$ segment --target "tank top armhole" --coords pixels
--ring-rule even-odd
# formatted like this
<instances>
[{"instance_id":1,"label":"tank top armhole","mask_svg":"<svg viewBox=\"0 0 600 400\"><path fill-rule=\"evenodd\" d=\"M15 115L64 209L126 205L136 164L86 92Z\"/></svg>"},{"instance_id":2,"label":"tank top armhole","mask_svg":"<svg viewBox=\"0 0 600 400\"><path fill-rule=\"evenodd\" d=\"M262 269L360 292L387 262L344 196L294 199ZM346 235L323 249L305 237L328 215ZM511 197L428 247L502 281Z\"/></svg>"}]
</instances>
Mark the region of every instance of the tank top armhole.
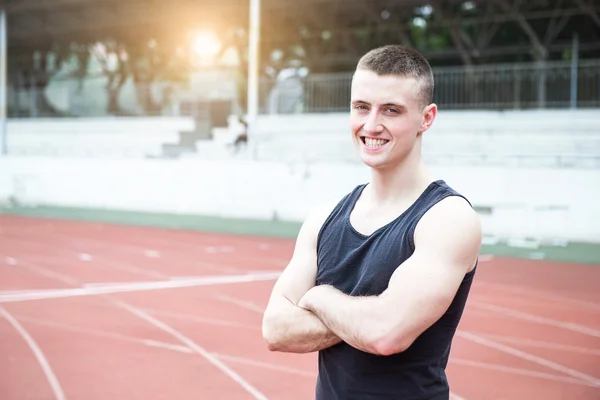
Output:
<instances>
[{"instance_id":1,"label":"tank top armhole","mask_svg":"<svg viewBox=\"0 0 600 400\"><path fill-rule=\"evenodd\" d=\"M422 217L434 206L441 201L449 197L461 197L472 207L471 202L464 196L454 191L447 191L435 202L431 204L427 208L422 210L414 219L411 223L408 232L408 242L411 249L411 253L415 251L414 234L417 226Z\"/></svg>"}]
</instances>

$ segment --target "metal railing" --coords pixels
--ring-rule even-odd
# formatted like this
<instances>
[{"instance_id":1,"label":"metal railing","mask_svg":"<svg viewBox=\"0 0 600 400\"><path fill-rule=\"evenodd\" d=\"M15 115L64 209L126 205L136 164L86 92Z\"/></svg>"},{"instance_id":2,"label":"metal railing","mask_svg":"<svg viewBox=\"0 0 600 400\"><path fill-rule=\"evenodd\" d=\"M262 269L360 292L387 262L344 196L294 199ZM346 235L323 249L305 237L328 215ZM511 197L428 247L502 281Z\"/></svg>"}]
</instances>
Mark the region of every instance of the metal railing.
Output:
<instances>
[{"instance_id":1,"label":"metal railing","mask_svg":"<svg viewBox=\"0 0 600 400\"><path fill-rule=\"evenodd\" d=\"M434 102L442 109L493 109L567 108L573 105L580 108L589 107L600 107L600 60L582 60L575 66L569 61L511 64L486 65L467 67L434 67L435 87ZM296 76L276 83L272 81L263 81L262 100L262 112L272 114L339 112L349 110L349 104L352 73L341 74L319 74L309 75L303 78Z\"/></svg>"},{"instance_id":2,"label":"metal railing","mask_svg":"<svg viewBox=\"0 0 600 400\"><path fill-rule=\"evenodd\" d=\"M12 82L7 91L8 114L10 118L94 117L113 116L181 116L199 118L208 118L207 113L216 112L221 120L231 113L236 104L235 81L227 78L221 79L194 78L192 83L187 84L159 81L147 84L143 83L134 83L130 77L120 89L109 89L109 79L102 75L91 75L80 81L72 76L55 77L47 86L38 86L31 82Z\"/></svg>"},{"instance_id":3,"label":"metal railing","mask_svg":"<svg viewBox=\"0 0 600 400\"><path fill-rule=\"evenodd\" d=\"M495 110L539 108L600 107L600 59L594 60L581 60L575 65L568 61L451 67L434 67L435 85L434 101L442 109L486 109ZM111 96L106 87L106 78L89 76L86 80L86 91L74 80L55 83L53 87L41 88L26 84L9 86L7 96L9 117L18 118L127 115L147 116L151 115L200 117L199 110L215 100L229 104L228 109L237 108L238 100L235 91L235 78L207 79L192 89L185 89L185 96L177 85L163 82L146 85L128 83L121 91ZM293 75L285 79L261 81L259 111L263 114L287 114L341 112L349 110L352 73Z\"/></svg>"}]
</instances>

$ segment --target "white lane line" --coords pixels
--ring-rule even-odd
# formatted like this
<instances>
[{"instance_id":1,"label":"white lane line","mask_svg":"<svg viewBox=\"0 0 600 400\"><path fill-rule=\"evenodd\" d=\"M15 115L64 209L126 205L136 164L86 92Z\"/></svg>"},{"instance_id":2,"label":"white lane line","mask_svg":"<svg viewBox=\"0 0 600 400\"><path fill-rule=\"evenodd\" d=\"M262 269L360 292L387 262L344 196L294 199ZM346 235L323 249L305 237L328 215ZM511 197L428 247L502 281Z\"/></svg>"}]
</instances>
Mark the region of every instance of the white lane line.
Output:
<instances>
[{"instance_id":1,"label":"white lane line","mask_svg":"<svg viewBox=\"0 0 600 400\"><path fill-rule=\"evenodd\" d=\"M19 320L38 325L80 333L89 335L134 343L150 347L172 351L187 354L196 354L193 350L185 346L149 339L139 338L127 336L110 332L78 327L44 320L26 317L18 315ZM450 363L478 368L486 369L520 375L587 386L594 386L577 379L563 376L516 368L497 364L487 363L457 358L451 358ZM228 362L257 367L312 378L316 378L316 372L312 372L254 360L240 357L215 353L210 353L215 357ZM455 394L455 398L460 398Z\"/></svg>"},{"instance_id":2,"label":"white lane line","mask_svg":"<svg viewBox=\"0 0 600 400\"><path fill-rule=\"evenodd\" d=\"M159 289L167 287L184 287L237 282L248 282L260 280L269 280L276 279L281 272L275 274L271 273L262 275L250 274L234 277L228 276L204 277L188 281L145 282L134 284L117 284L112 286L95 288L83 288L56 290L33 291L26 293L9 294L4 296L0 296L0 302L7 299L14 301L14 295L22 299L43 298L48 298L49 293L51 298L62 297L70 297L79 295L102 294L136 290L146 290ZM117 306L150 323L156 327L170 334L186 345L190 349L204 358L227 375L241 386L257 400L269 400L266 396L256 389L220 360L209 353L190 339L161 321L138 309L116 299L111 299ZM56 400L64 400L63 397Z\"/></svg>"},{"instance_id":3,"label":"white lane line","mask_svg":"<svg viewBox=\"0 0 600 400\"><path fill-rule=\"evenodd\" d=\"M503 295L499 294L495 294L492 296L488 296L477 293L477 300L487 303L496 304L503 304L503 306L517 307L525 306L529 308L537 308L547 310L560 310L573 311L574 307L571 305L561 303L556 300L552 301L535 298L527 298L506 294ZM578 311L583 312L589 315L595 312L587 309L583 310L579 307Z\"/></svg>"},{"instance_id":4,"label":"white lane line","mask_svg":"<svg viewBox=\"0 0 600 400\"><path fill-rule=\"evenodd\" d=\"M451 358L450 363L467 366L503 372L520 375L544 379L549 380L569 383L579 385L595 387L595 385L585 382L579 379L558 375L534 371L532 370L517 368L496 364L461 359Z\"/></svg>"},{"instance_id":5,"label":"white lane line","mask_svg":"<svg viewBox=\"0 0 600 400\"><path fill-rule=\"evenodd\" d=\"M125 303L115 300L115 303L132 314L135 315L176 338L220 370L241 386L257 400L268 400L267 397L255 388L234 371L217 358L178 331L159 320L140 310Z\"/></svg>"},{"instance_id":6,"label":"white lane line","mask_svg":"<svg viewBox=\"0 0 600 400\"><path fill-rule=\"evenodd\" d=\"M466 400L466 399L452 392L450 392L450 400Z\"/></svg>"},{"instance_id":7,"label":"white lane line","mask_svg":"<svg viewBox=\"0 0 600 400\"><path fill-rule=\"evenodd\" d=\"M250 359L239 357L214 353L212 355L222 360L235 363L268 369L292 374L299 375L311 378L316 378L316 373L314 373L297 369L281 366L274 364L266 363Z\"/></svg>"},{"instance_id":8,"label":"white lane line","mask_svg":"<svg viewBox=\"0 0 600 400\"><path fill-rule=\"evenodd\" d=\"M70 297L78 295L101 294L106 295L110 293L137 290L147 290L160 289L168 287L185 287L238 282L248 282L277 279L281 272L274 274L248 274L235 277L228 276L206 277L185 281L148 282L136 284L117 285L108 287L67 289L55 291L31 291L35 298L41 293L44 298L50 293L53 298L60 293L63 298L65 293L70 293L65 297ZM257 400L268 400L268 398L220 360L209 353L190 339L168 325L146 313L126 303L113 298L112 300L116 305L171 335L183 343L190 349L201 356L236 382ZM0 304L3 298L12 297L12 294L0 297ZM56 400L64 400L63 396ZM15 295L24 295L20 293Z\"/></svg>"},{"instance_id":9,"label":"white lane line","mask_svg":"<svg viewBox=\"0 0 600 400\"><path fill-rule=\"evenodd\" d=\"M171 254L175 255L185 261L185 265L197 266L198 268L237 274L245 273L246 269L225 265L206 262L199 262L195 255L198 251L198 245L195 246L193 251L185 250L188 253L183 253L174 248L157 248L153 246L143 246L139 245L125 250L126 253L147 258L146 250L155 251L160 258L167 257ZM111 254L124 246L116 243L105 243L106 244L95 252L95 262L107 263L116 268L136 274L144 275L147 277L159 279L166 279L166 276L157 271L143 268L139 268L131 264L115 261L108 261L109 257L98 254L105 254L107 249L111 251ZM286 260L280 261L270 259L261 259L257 257L252 257L248 262L264 264L265 263L270 264L274 262L282 269L286 264ZM55 252L56 248L42 242L35 242L20 240L21 244L28 247L35 248L40 246L51 248ZM81 252L79 247L66 244L67 247L58 248L64 253L77 255ZM34 256L36 260L44 260L55 259L64 261L65 256L47 258L48 251L39 256ZM71 240L79 240L72 237Z\"/></svg>"},{"instance_id":10,"label":"white lane line","mask_svg":"<svg viewBox=\"0 0 600 400\"><path fill-rule=\"evenodd\" d=\"M78 258L82 261L88 262L93 260L93 256L87 253L80 253L78 256Z\"/></svg>"},{"instance_id":11,"label":"white lane line","mask_svg":"<svg viewBox=\"0 0 600 400\"><path fill-rule=\"evenodd\" d=\"M161 342L149 339L137 338L106 331L98 330L70 325L47 320L22 316L17 316L21 321L25 321L31 324L78 333L99 337L142 344L153 347L157 347L185 353L193 353L192 350L185 346L165 342Z\"/></svg>"},{"instance_id":12,"label":"white lane line","mask_svg":"<svg viewBox=\"0 0 600 400\"><path fill-rule=\"evenodd\" d=\"M79 285L77 281L68 276L58 273L47 268L41 267L35 264L28 261L14 259L16 264L18 262L18 266L30 271L35 274L64 283L71 286L75 285L75 286Z\"/></svg>"},{"instance_id":13,"label":"white lane line","mask_svg":"<svg viewBox=\"0 0 600 400\"><path fill-rule=\"evenodd\" d=\"M4 290L0 291L0 295L6 294L10 294L19 293L23 292L23 290L18 290L19 289L15 290Z\"/></svg>"},{"instance_id":14,"label":"white lane line","mask_svg":"<svg viewBox=\"0 0 600 400\"><path fill-rule=\"evenodd\" d=\"M148 308L138 307L142 310L152 315L165 317L171 319L181 320L191 322L196 322L204 324L220 326L232 327L232 328L258 331L262 328L249 325L226 320L202 317L159 310Z\"/></svg>"},{"instance_id":15,"label":"white lane line","mask_svg":"<svg viewBox=\"0 0 600 400\"><path fill-rule=\"evenodd\" d=\"M276 279L280 275L280 271L275 273L253 274L248 274L232 276L212 276L193 278L186 280L176 280L127 283L119 283L103 285L85 286L81 288L38 290L33 290L21 293L0 294L0 303L34 300L49 299L108 294L166 289L172 288L193 287L233 283L263 281Z\"/></svg>"},{"instance_id":16,"label":"white lane line","mask_svg":"<svg viewBox=\"0 0 600 400\"><path fill-rule=\"evenodd\" d=\"M556 350L579 353L589 355L600 356L600 349L593 349L584 347L565 345L557 343L533 340L499 335L487 334L480 334L480 336L502 342L533 347L535 347Z\"/></svg>"},{"instance_id":17,"label":"white lane line","mask_svg":"<svg viewBox=\"0 0 600 400\"><path fill-rule=\"evenodd\" d=\"M520 286L512 286L503 284L486 282L479 281L477 285L485 287L485 286L505 291L524 295L529 298L545 299L559 302L563 304L569 303L575 307L582 307L598 311L600 311L600 303L590 301L575 299L572 298L549 293L542 290L529 288Z\"/></svg>"},{"instance_id":18,"label":"white lane line","mask_svg":"<svg viewBox=\"0 0 600 400\"><path fill-rule=\"evenodd\" d=\"M160 273L149 269L141 268L125 262L119 261L111 261L105 256L101 256L97 254L93 256L88 253L82 253L77 246L67 245L60 247L55 246L42 241L37 242L32 239L28 240L18 239L12 238L11 240L18 242L25 247L34 248L36 253L27 256L31 261L54 262L65 262L65 259L76 259L88 262L93 262L93 266L99 266L108 265L110 268L125 271L134 274L146 276L148 278L165 279L166 275ZM48 248L49 251L39 254L40 248ZM57 250L62 255L56 255ZM54 256L48 256L48 254L54 254Z\"/></svg>"},{"instance_id":19,"label":"white lane line","mask_svg":"<svg viewBox=\"0 0 600 400\"><path fill-rule=\"evenodd\" d=\"M551 361L505 345L466 331L457 331L456 335L468 340L494 349L544 366L566 374L576 378L578 378L595 386L600 386L600 379L556 363Z\"/></svg>"},{"instance_id":20,"label":"white lane line","mask_svg":"<svg viewBox=\"0 0 600 400\"><path fill-rule=\"evenodd\" d=\"M557 327L588 335L596 337L600 337L600 331L579 324L557 320L511 309L487 303L474 301L471 306L473 306L513 317L531 322Z\"/></svg>"},{"instance_id":21,"label":"white lane line","mask_svg":"<svg viewBox=\"0 0 600 400\"><path fill-rule=\"evenodd\" d=\"M215 294L211 296L218 300L236 305L247 310L254 311L252 312L262 314L265 310L252 302L241 299L234 297L222 294Z\"/></svg>"},{"instance_id":22,"label":"white lane line","mask_svg":"<svg viewBox=\"0 0 600 400\"><path fill-rule=\"evenodd\" d=\"M65 400L66 397L57 378L52 369L48 361L35 341L31 336L13 316L6 310L2 307L0 307L0 315L8 321L21 336L30 348L43 371L50 385L56 399L57 400Z\"/></svg>"},{"instance_id":23,"label":"white lane line","mask_svg":"<svg viewBox=\"0 0 600 400\"><path fill-rule=\"evenodd\" d=\"M144 255L149 258L160 258L161 255L159 251L149 249L145 249L147 250L144 250Z\"/></svg>"},{"instance_id":24,"label":"white lane line","mask_svg":"<svg viewBox=\"0 0 600 400\"><path fill-rule=\"evenodd\" d=\"M164 342L147 339L142 339L139 343L143 344L150 347L160 348L163 349L178 352L189 354L195 354L194 350L182 345L175 345Z\"/></svg>"},{"instance_id":25,"label":"white lane line","mask_svg":"<svg viewBox=\"0 0 600 400\"><path fill-rule=\"evenodd\" d=\"M196 354L195 351L185 346L149 339L138 338L104 331L78 327L55 322L21 316L18 316L20 320L33 324L85 334L93 336L129 342L147 346L186 354ZM316 378L316 373L308 371L267 363L245 358L215 353L211 353L213 356L225 361L235 363L263 368L312 378Z\"/></svg>"},{"instance_id":26,"label":"white lane line","mask_svg":"<svg viewBox=\"0 0 600 400\"><path fill-rule=\"evenodd\" d=\"M219 270L220 274L219 276L232 276L244 274L254 275L263 274L281 274L282 270L272 270L274 269L266 270L224 270L218 267L215 267L216 270ZM170 276L169 279L174 281L181 280L185 280L194 279L198 278L198 275L187 275L185 276ZM205 266L204 262L201 266Z\"/></svg>"},{"instance_id":27,"label":"white lane line","mask_svg":"<svg viewBox=\"0 0 600 400\"><path fill-rule=\"evenodd\" d=\"M141 268L129 263L118 260L111 259L106 256L96 256L95 262L105 266L110 269L115 269L125 271L134 274L145 276L149 278L159 279L160 280L169 278L168 276L160 272L151 269Z\"/></svg>"}]
</instances>

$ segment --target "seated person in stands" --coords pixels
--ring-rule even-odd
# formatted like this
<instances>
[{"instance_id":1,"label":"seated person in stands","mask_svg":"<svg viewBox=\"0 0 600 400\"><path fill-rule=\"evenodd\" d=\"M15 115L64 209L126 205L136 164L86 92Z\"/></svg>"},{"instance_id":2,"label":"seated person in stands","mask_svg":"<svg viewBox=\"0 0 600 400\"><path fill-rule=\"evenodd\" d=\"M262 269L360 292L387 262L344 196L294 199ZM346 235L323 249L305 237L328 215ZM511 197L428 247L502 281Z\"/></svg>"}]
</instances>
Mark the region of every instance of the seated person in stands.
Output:
<instances>
[{"instance_id":1,"label":"seated person in stands","mask_svg":"<svg viewBox=\"0 0 600 400\"><path fill-rule=\"evenodd\" d=\"M241 146L243 144L247 144L247 129L248 125L246 121L241 117L240 116L238 120L241 125L241 131L236 138L233 143L234 148L235 152L237 152Z\"/></svg>"}]
</instances>

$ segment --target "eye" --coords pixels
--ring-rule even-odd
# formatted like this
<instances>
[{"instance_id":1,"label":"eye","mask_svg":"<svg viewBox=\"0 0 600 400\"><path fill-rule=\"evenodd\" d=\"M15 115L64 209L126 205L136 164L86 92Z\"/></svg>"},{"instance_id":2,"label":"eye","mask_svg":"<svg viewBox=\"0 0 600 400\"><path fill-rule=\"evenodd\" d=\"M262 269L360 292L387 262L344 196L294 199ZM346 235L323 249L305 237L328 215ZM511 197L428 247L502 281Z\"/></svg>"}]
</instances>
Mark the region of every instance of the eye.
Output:
<instances>
[{"instance_id":1,"label":"eye","mask_svg":"<svg viewBox=\"0 0 600 400\"><path fill-rule=\"evenodd\" d=\"M400 110L393 108L388 108L386 111L393 114L399 114L401 113Z\"/></svg>"},{"instance_id":2,"label":"eye","mask_svg":"<svg viewBox=\"0 0 600 400\"><path fill-rule=\"evenodd\" d=\"M369 113L369 108L367 105L361 104L356 104L351 108L353 108L353 112L359 115L364 115L368 113Z\"/></svg>"}]
</instances>

